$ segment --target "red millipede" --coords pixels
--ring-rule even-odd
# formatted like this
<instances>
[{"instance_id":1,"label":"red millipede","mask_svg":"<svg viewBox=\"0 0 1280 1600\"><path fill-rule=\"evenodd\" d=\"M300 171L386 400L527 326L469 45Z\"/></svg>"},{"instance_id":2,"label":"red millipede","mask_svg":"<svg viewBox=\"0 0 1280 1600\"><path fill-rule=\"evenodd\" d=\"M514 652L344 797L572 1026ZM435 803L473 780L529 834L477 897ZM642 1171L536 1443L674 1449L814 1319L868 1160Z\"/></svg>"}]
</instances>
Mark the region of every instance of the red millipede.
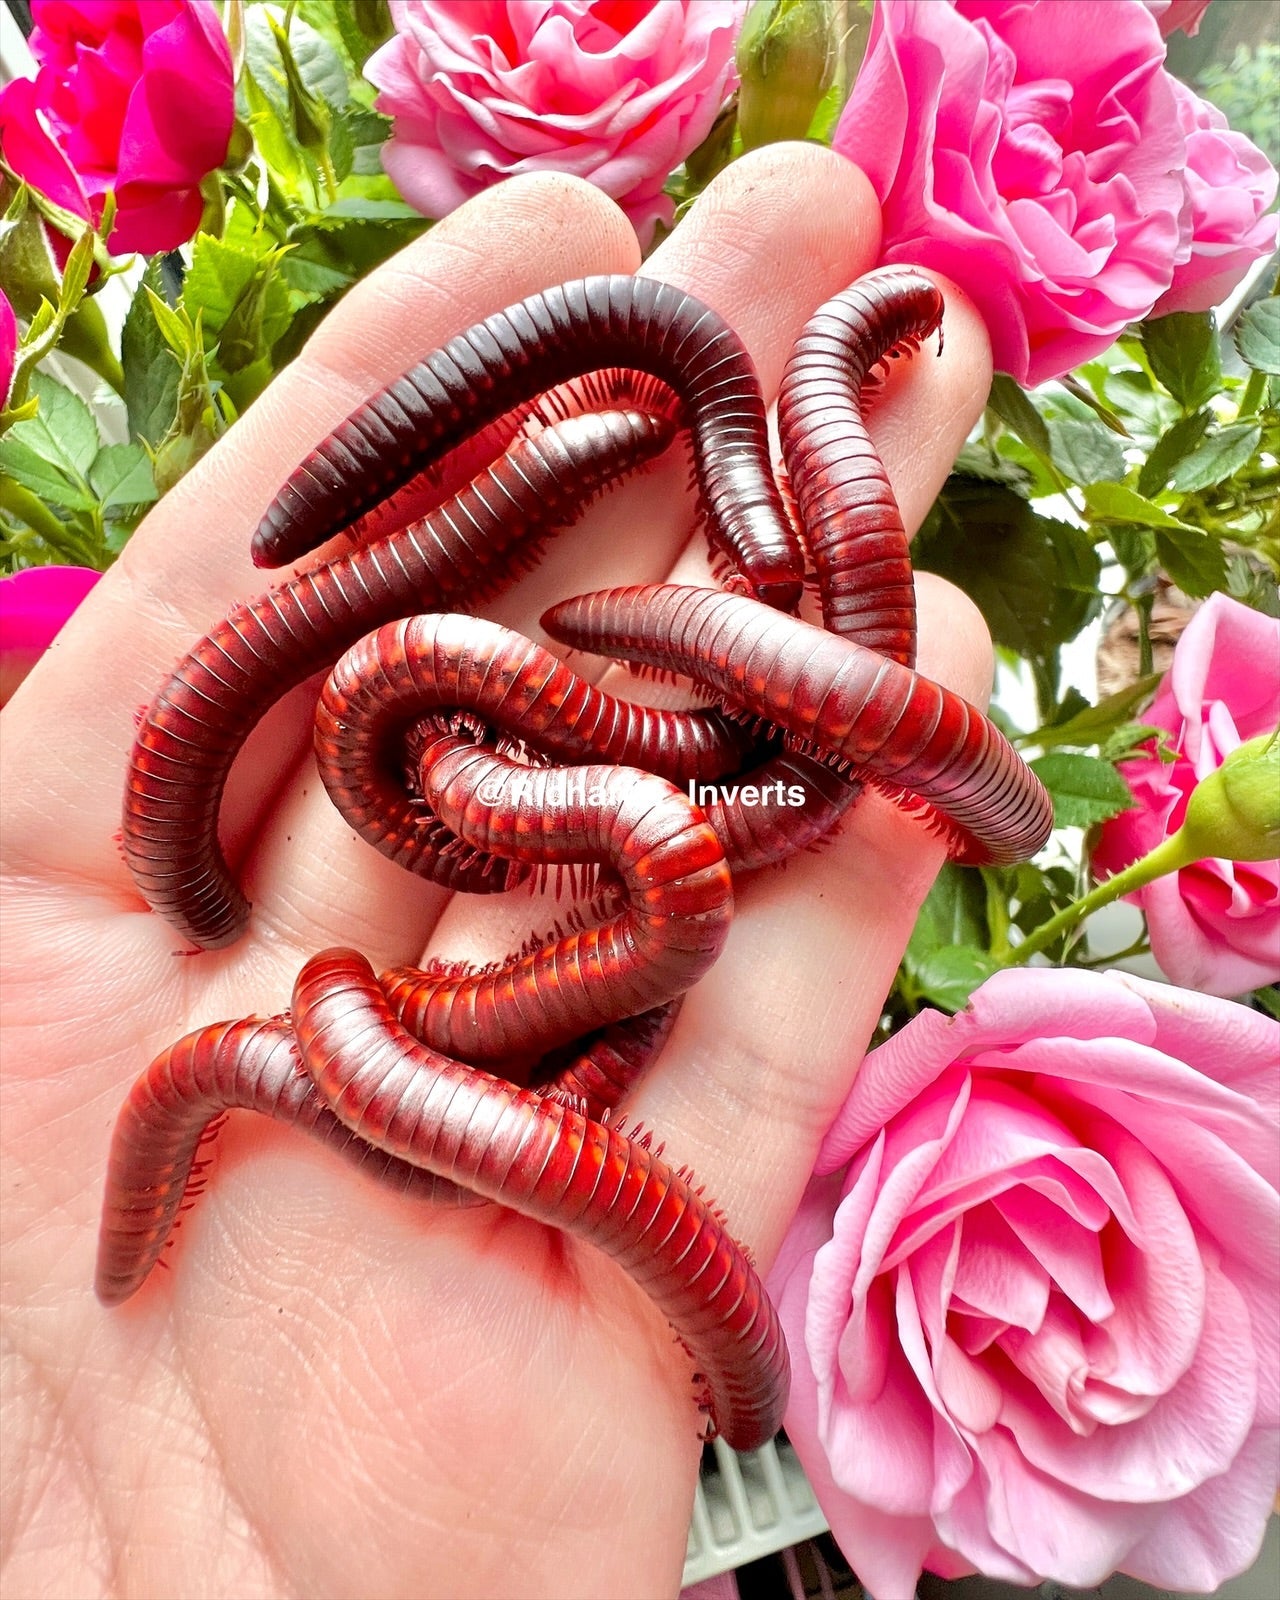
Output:
<instances>
[{"instance_id":1,"label":"red millipede","mask_svg":"<svg viewBox=\"0 0 1280 1600\"><path fill-rule=\"evenodd\" d=\"M251 1110L301 1130L341 1153L367 1175L417 1198L463 1206L486 1204L484 1197L394 1156L361 1138L332 1114L306 1070L287 1016L212 1024L190 1033L159 1054L133 1086L117 1121L111 1145L94 1289L102 1304L117 1305L137 1291L159 1258L191 1193L188 1188L201 1144L229 1109ZM581 1049L541 1063L547 1078L537 1092L596 1118L607 1116L668 1033L679 1005L675 1003L607 1027Z\"/></svg>"},{"instance_id":2,"label":"red millipede","mask_svg":"<svg viewBox=\"0 0 1280 1600\"><path fill-rule=\"evenodd\" d=\"M355 951L329 951L307 962L294 988L292 1016L202 1028L160 1055L130 1094L115 1133L99 1254L98 1295L113 1304L141 1284L171 1231L202 1135L226 1108L248 1107L302 1127L413 1194L494 1201L577 1235L613 1255L657 1301L706 1375L706 1404L719 1431L738 1449L762 1444L780 1424L789 1373L780 1328L752 1266L700 1192L607 1118L668 1032L681 996L715 959L728 929L735 869L780 859L831 829L867 779L921 813L973 860L1013 861L1039 847L1052 822L1046 795L986 717L913 672L915 618L908 545L896 504L861 419L862 392L875 368L940 328L941 296L920 275L893 268L832 299L808 323L785 374L778 418L801 534L810 542L826 632L782 614L799 600L803 551L770 471L763 405L748 355L717 314L675 288L647 279L593 277L544 292L470 328L357 410L294 472L257 529L253 558L262 566L290 560L353 521L380 528L414 502L413 475L514 409L555 416L559 401L537 392L608 363L669 385L691 430L700 501L714 555L730 564L732 593L653 586L579 597L551 609L543 623L564 642L685 674L727 709L659 713L607 697L530 641L472 617L404 614L497 591L496 558L580 507L622 463L656 453L671 435L671 415L582 418L521 443L419 527L342 557L233 612L181 665L140 732L126 805L126 851L149 901L203 945L235 938L247 909L217 850L217 808L232 758L269 701L344 650L317 708L316 754L327 789L356 830L396 860L463 888L503 889L537 863L600 862L623 909L480 971L398 968L378 979ZM719 794L702 814L671 781L727 778L753 751L752 719L784 731L784 748L738 784L804 786L806 806L744 807ZM521 764L485 746L496 736L523 745L533 760L589 763L568 768ZM614 373L583 386L596 404Z\"/></svg>"},{"instance_id":3,"label":"red millipede","mask_svg":"<svg viewBox=\"0 0 1280 1600\"><path fill-rule=\"evenodd\" d=\"M699 491L711 545L730 560L739 581L763 601L790 610L799 602L803 578L803 555L772 475L764 404L753 364L736 334L713 309L673 286L650 278L602 275L578 280L535 294L471 327L420 362L353 412L296 469L263 516L251 547L257 565L280 566L322 543L448 448L533 394L600 367L617 366L645 371L671 388L687 410Z\"/></svg>"},{"instance_id":4,"label":"red millipede","mask_svg":"<svg viewBox=\"0 0 1280 1600\"><path fill-rule=\"evenodd\" d=\"M617 915L480 974L447 978L407 968L383 975L388 995L402 1022L422 1042L474 1062L493 1062L562 1045L607 1022L634 1015L678 997L710 967L722 947L732 915L732 882L722 847L701 813L683 791L653 774L616 766L530 768L479 747L470 738L443 732L425 739L421 763L431 808L469 844L493 854L553 863L607 862L621 883L625 905ZM336 746L317 736L323 778L342 757L342 740L360 713L334 707L329 682L324 695ZM433 619L413 619L402 625L412 652L415 624Z\"/></svg>"},{"instance_id":5,"label":"red millipede","mask_svg":"<svg viewBox=\"0 0 1280 1600\"><path fill-rule=\"evenodd\" d=\"M941 329L943 299L937 287L921 274L895 267L869 274L821 307L805 326L784 372L778 400L779 437L806 547L815 566L825 628L911 668L915 663L916 613L909 544L891 486L863 419L862 391L876 368Z\"/></svg>"},{"instance_id":6,"label":"red millipede","mask_svg":"<svg viewBox=\"0 0 1280 1600\"><path fill-rule=\"evenodd\" d=\"M615 589L569 599L551 608L541 620L549 634L577 648L613 655L686 674L747 715L772 722L820 754L846 762L866 778L922 801L967 859L1005 864L1024 859L1045 844L1052 827L1052 805L1044 788L991 721L963 699L885 657L744 597L713 590L658 585Z\"/></svg>"},{"instance_id":7,"label":"red millipede","mask_svg":"<svg viewBox=\"0 0 1280 1600\"><path fill-rule=\"evenodd\" d=\"M333 669L316 706L315 746L320 776L337 809L356 832L393 861L430 877L443 849L449 862L457 853L457 835L445 824L434 825L419 784L407 782L403 752L405 737L427 715L465 713L543 756L577 764L593 760L639 767L678 783L696 776L715 777L736 769L753 744L748 732L712 710L665 711L614 698L572 671L544 648L502 626L469 616L446 614L387 624L352 647ZM464 863L469 873L488 870L498 856L471 843Z\"/></svg>"},{"instance_id":8,"label":"red millipede","mask_svg":"<svg viewBox=\"0 0 1280 1600\"><path fill-rule=\"evenodd\" d=\"M306 1067L336 1116L371 1143L537 1220L571 1233L609 1254L648 1292L693 1355L707 1386L706 1402L716 1428L733 1447L749 1451L768 1441L780 1425L789 1385L788 1355L777 1316L750 1261L729 1234L723 1218L694 1190L685 1174L672 1171L644 1144L556 1102L440 1056L412 1038L395 1020L368 963L355 952L332 950L312 958L299 975L293 994L294 1023Z\"/></svg>"},{"instance_id":9,"label":"red millipede","mask_svg":"<svg viewBox=\"0 0 1280 1600\"><path fill-rule=\"evenodd\" d=\"M379 624L411 612L491 595L519 574L518 562L498 568L500 557L578 515L619 471L659 454L672 437L672 424L640 413L626 412L570 418L513 447L458 495L417 523L308 571L232 611L184 657L145 713L136 735L125 789L122 836L126 861L147 903L203 948L219 948L239 937L250 909L220 850L216 825L225 783L237 752L268 707ZM470 865L455 861L449 886L482 893L506 889L523 875Z\"/></svg>"},{"instance_id":10,"label":"red millipede","mask_svg":"<svg viewBox=\"0 0 1280 1600\"><path fill-rule=\"evenodd\" d=\"M803 329L784 374L778 408L780 440L802 539L813 563L824 628L911 666L915 660L916 617L909 545L895 497L862 419L862 392L874 369L941 328L942 295L928 279L898 267L870 274L819 308ZM775 864L831 834L863 790L860 782L803 753L784 749L725 793L713 788L702 802L734 868L744 870ZM747 807L736 798L744 785L779 798ZM793 789L803 793L803 804L790 804Z\"/></svg>"}]
</instances>

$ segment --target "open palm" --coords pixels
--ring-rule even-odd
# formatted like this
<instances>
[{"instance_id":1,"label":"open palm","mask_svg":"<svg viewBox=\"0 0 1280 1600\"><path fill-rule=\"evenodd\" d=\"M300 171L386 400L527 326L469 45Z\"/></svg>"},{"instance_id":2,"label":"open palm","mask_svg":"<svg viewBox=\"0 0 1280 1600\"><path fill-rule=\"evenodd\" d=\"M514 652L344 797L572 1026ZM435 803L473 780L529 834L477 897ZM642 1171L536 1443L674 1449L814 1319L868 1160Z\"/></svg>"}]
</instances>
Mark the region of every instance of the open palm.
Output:
<instances>
[{"instance_id":1,"label":"open palm","mask_svg":"<svg viewBox=\"0 0 1280 1600\"><path fill-rule=\"evenodd\" d=\"M295 692L270 714L239 761L223 809L223 840L255 906L248 934L228 950L197 955L139 900L113 840L134 716L178 658L230 605L264 587L246 552L258 516L301 455L369 393L462 327L541 287L587 273L636 271L636 242L622 214L587 184L541 175L478 197L357 287L230 435L159 505L4 714L4 1041L5 1593L24 1596L658 1596L677 1590L699 1453L688 1362L643 1294L596 1252L502 1210L441 1212L376 1187L327 1150L264 1119L235 1115L221 1135L212 1180L159 1271L125 1307L106 1312L91 1295L97 1213L110 1129L127 1085L160 1048L205 1022L285 1009L297 968L320 947L351 944L380 968L433 952L491 959L540 923L525 896L458 900L402 872L350 835L320 787L308 751L314 688ZM917 826L871 796L826 851L741 883L727 952L686 1003L672 1039L629 1105L704 1182L766 1267L808 1176L817 1140L846 1091L942 852ZM777 146L732 165L643 269L705 298L741 333L771 394L807 314L875 263L879 216L857 170L817 147ZM676 569L691 521L679 451L607 497L486 613L537 637L537 617L554 599L611 583L661 581ZM944 357L906 363L877 408L872 428L912 528L935 494L987 391L989 358L977 318L951 294ZM921 581L921 670L978 700L991 667L982 626L955 592Z\"/></svg>"}]
</instances>

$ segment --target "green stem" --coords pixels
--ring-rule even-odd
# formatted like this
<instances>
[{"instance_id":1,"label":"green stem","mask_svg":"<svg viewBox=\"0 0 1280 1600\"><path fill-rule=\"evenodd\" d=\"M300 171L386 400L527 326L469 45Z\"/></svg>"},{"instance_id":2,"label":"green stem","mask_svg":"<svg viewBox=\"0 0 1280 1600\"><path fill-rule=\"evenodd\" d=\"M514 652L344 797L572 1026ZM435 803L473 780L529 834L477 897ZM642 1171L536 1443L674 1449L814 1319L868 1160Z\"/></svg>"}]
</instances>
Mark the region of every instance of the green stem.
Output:
<instances>
[{"instance_id":1,"label":"green stem","mask_svg":"<svg viewBox=\"0 0 1280 1600\"><path fill-rule=\"evenodd\" d=\"M1242 395L1237 415L1238 419L1242 420L1256 414L1266 390L1267 374L1257 370L1251 370Z\"/></svg>"},{"instance_id":2,"label":"green stem","mask_svg":"<svg viewBox=\"0 0 1280 1600\"><path fill-rule=\"evenodd\" d=\"M1179 831L1148 854L1097 886L1086 895L1069 905L1034 931L1003 958L1003 966L1023 965L1034 955L1042 951L1093 911L1143 887L1157 878L1178 870L1199 858L1192 847Z\"/></svg>"},{"instance_id":3,"label":"green stem","mask_svg":"<svg viewBox=\"0 0 1280 1600\"><path fill-rule=\"evenodd\" d=\"M63 522L55 516L36 494L7 477L0 477L0 506L11 512L36 533L52 548L63 554L71 551L75 542L74 536Z\"/></svg>"}]
</instances>

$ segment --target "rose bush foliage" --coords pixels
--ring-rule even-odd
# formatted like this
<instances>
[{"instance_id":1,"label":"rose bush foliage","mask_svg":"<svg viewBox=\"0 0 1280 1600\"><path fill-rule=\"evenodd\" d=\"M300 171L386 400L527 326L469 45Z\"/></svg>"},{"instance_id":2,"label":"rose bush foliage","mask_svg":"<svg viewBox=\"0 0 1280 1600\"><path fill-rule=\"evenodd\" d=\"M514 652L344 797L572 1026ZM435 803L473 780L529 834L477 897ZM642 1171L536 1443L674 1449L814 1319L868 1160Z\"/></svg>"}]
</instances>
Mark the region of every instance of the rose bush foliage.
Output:
<instances>
[{"instance_id":1,"label":"rose bush foliage","mask_svg":"<svg viewBox=\"0 0 1280 1600\"><path fill-rule=\"evenodd\" d=\"M1277 219L1260 216L1274 194L1275 171L1243 136L1223 133L1189 90L1178 91L1164 67L1164 45L1155 16L1142 4L1108 6L1103 27L1096 8L1005 0L894 0L875 9L868 51L832 143L867 172L884 208L884 260L927 265L951 276L977 303L991 336L997 366L1024 383L1037 384L1097 355L1166 296L1165 309L1205 309L1226 281L1274 245Z\"/></svg>"},{"instance_id":2,"label":"rose bush foliage","mask_svg":"<svg viewBox=\"0 0 1280 1600\"><path fill-rule=\"evenodd\" d=\"M38 64L36 79L17 79L0 93L0 146L13 171L65 209L96 224L102 214L106 191L114 190L117 212L108 243L113 252L158 252L174 248L194 235L203 209L199 183L225 158L235 116L230 53L215 7L204 0L33 0L30 46Z\"/></svg>"},{"instance_id":3,"label":"rose bush foliage","mask_svg":"<svg viewBox=\"0 0 1280 1600\"><path fill-rule=\"evenodd\" d=\"M868 1057L820 1152L814 1177L772 1273L796 1371L786 1423L839 1543L871 1593L885 1600L912 1593L922 1566L952 1577L974 1569L1024 1585L1050 1579L1088 1587L1118 1569L1157 1585L1205 1592L1253 1562L1276 1488L1280 1414L1280 1025L1244 1007L1116 974L1037 969L996 974L955 1018L926 1011Z\"/></svg>"},{"instance_id":4,"label":"rose bush foliage","mask_svg":"<svg viewBox=\"0 0 1280 1600\"><path fill-rule=\"evenodd\" d=\"M646 244L659 221L670 222L673 207L662 191L668 175L704 139L732 87L735 40L744 5L737 0L619 0L606 7L583 0L476 0L462 8L442 0L391 0L396 33L366 65L366 75L381 90L376 107L394 120L394 131L384 150L384 166L408 201L437 219L503 176L550 169L588 179L618 201Z\"/></svg>"}]
</instances>

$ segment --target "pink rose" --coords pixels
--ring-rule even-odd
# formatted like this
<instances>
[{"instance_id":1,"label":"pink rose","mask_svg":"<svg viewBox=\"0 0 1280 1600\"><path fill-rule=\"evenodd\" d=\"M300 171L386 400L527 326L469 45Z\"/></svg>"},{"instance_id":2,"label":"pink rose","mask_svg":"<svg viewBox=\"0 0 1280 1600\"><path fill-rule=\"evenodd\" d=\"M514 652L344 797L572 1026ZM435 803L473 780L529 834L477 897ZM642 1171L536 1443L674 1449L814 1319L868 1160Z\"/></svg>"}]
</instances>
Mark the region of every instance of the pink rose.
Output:
<instances>
[{"instance_id":1,"label":"pink rose","mask_svg":"<svg viewBox=\"0 0 1280 1600\"><path fill-rule=\"evenodd\" d=\"M1279 178L1269 160L1247 137L1230 129L1225 115L1171 77L1180 126L1186 137L1186 181L1190 206L1191 257L1176 267L1171 286L1155 307L1155 313L1208 310L1225 299L1254 261L1269 254L1275 248L1279 217L1264 214L1275 200Z\"/></svg>"},{"instance_id":2,"label":"pink rose","mask_svg":"<svg viewBox=\"0 0 1280 1600\"><path fill-rule=\"evenodd\" d=\"M114 191L118 209L108 245L115 252L157 253L174 248L194 235L204 208L198 185L225 158L234 120L232 70L227 42L211 0L32 0L34 30L28 43L40 67L34 80L16 80L0 92L0 147L14 171L60 206L96 223L102 214L106 192Z\"/></svg>"},{"instance_id":3,"label":"pink rose","mask_svg":"<svg viewBox=\"0 0 1280 1600\"><path fill-rule=\"evenodd\" d=\"M1211 0L1145 0L1146 5L1158 22L1162 36L1166 38L1180 28L1190 36L1198 34L1202 18Z\"/></svg>"},{"instance_id":4,"label":"pink rose","mask_svg":"<svg viewBox=\"0 0 1280 1600\"><path fill-rule=\"evenodd\" d=\"M963 1014L922 1013L867 1059L821 1150L815 1174L770 1279L788 1333L795 1378L786 1424L841 1548L873 1595L890 1600L912 1594L922 1565L949 1577L974 1571L1028 1586L1048 1579L1089 1588L1117 1569L1159 1586L1206 1592L1254 1561L1276 1490L1280 1413L1280 1025L1247 1008L1121 975L1046 968L1001 972L980 987Z\"/></svg>"},{"instance_id":5,"label":"pink rose","mask_svg":"<svg viewBox=\"0 0 1280 1600\"><path fill-rule=\"evenodd\" d=\"M0 706L6 704L77 606L101 576L96 570L64 566L40 566L0 578Z\"/></svg>"},{"instance_id":6,"label":"pink rose","mask_svg":"<svg viewBox=\"0 0 1280 1600\"><path fill-rule=\"evenodd\" d=\"M882 260L926 265L952 276L979 305L992 340L997 366L1030 385L1055 377L1108 348L1126 324L1149 314L1192 251L1192 207L1183 173L1188 153L1175 88L1164 68L1164 45L1152 12L1139 3L1090 4L1063 0L879 0L866 56L833 144L866 171L885 212ZM1227 197L1213 210L1214 271L1229 244L1237 276L1263 236L1250 202L1237 200L1256 232L1247 240L1229 234Z\"/></svg>"},{"instance_id":7,"label":"pink rose","mask_svg":"<svg viewBox=\"0 0 1280 1600\"><path fill-rule=\"evenodd\" d=\"M1190 794L1200 779L1219 768L1225 756L1249 739L1272 731L1280 721L1280 622L1217 593L1197 611L1176 645L1172 664L1143 722L1166 731L1178 758L1166 765L1153 752L1120 765L1137 805L1103 825L1092 859L1095 876L1108 877L1153 849L1181 827ZM1178 984L1230 996L1280 980L1280 863L1267 860L1243 863L1211 858L1160 878L1128 898L1146 914L1153 954L1168 977Z\"/></svg>"},{"instance_id":8,"label":"pink rose","mask_svg":"<svg viewBox=\"0 0 1280 1600\"><path fill-rule=\"evenodd\" d=\"M16 319L11 305L5 294L0 289L0 411L4 411L12 383L18 344L18 333Z\"/></svg>"},{"instance_id":9,"label":"pink rose","mask_svg":"<svg viewBox=\"0 0 1280 1600\"><path fill-rule=\"evenodd\" d=\"M742 0L612 0L607 6L587 0L473 0L461 7L446 0L390 0L396 34L366 63L365 74L381 91L376 108L396 120L392 136L383 149L384 166L408 202L437 219L491 184L516 173L550 169L587 178L619 202L646 244L659 220L670 222L673 207L661 190L671 171L704 140L733 85L734 44L743 9Z\"/></svg>"}]
</instances>

